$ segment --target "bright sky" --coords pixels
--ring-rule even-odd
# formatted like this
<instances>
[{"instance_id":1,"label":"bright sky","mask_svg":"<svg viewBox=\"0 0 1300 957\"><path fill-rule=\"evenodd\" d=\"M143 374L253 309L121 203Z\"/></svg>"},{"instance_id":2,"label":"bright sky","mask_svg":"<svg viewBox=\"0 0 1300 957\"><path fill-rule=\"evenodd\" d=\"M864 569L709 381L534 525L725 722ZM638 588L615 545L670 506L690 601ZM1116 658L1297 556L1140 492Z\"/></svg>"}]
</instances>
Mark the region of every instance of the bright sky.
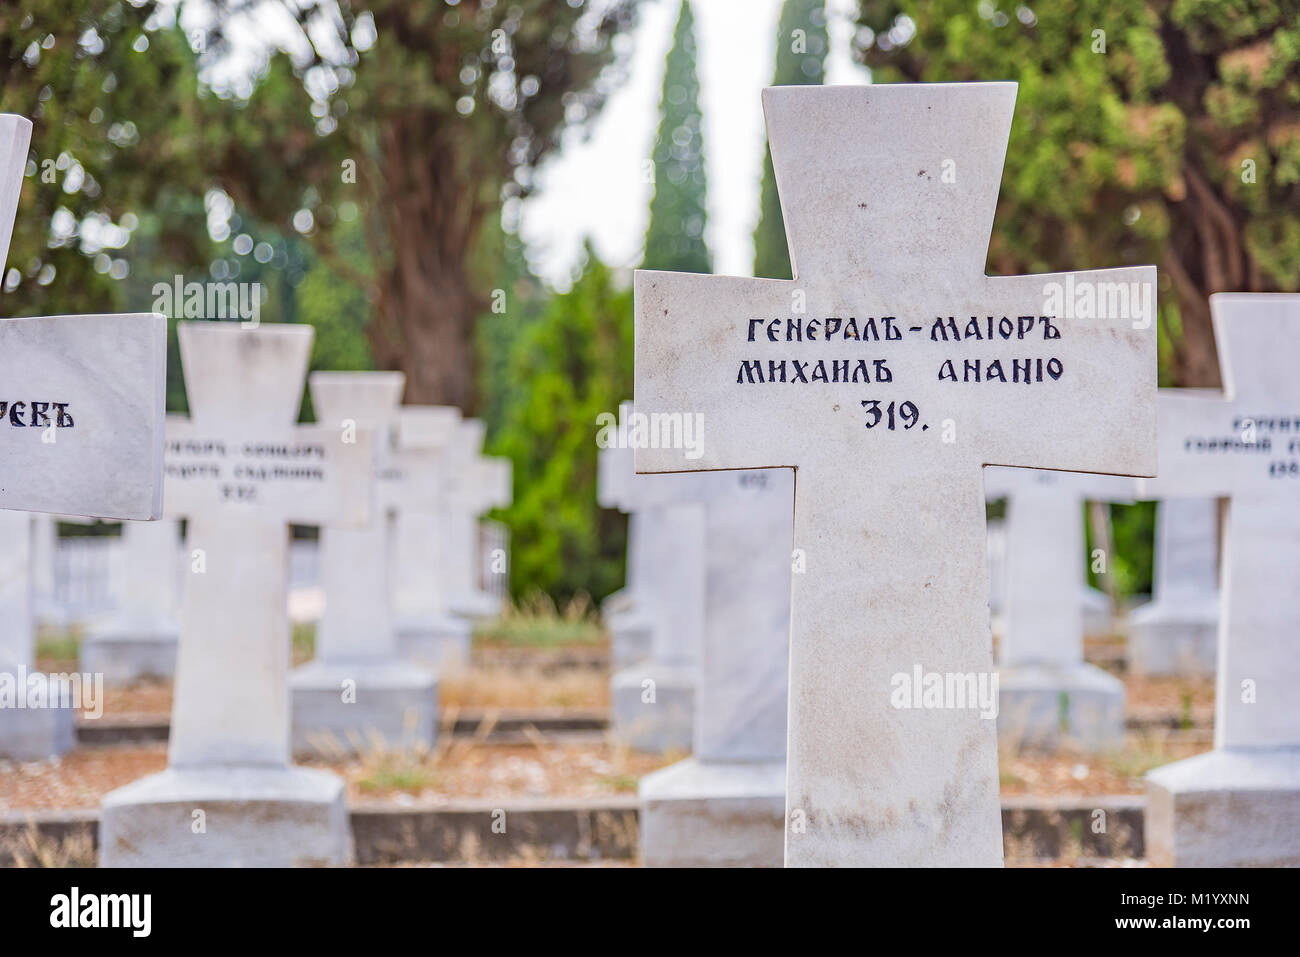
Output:
<instances>
[{"instance_id":1,"label":"bright sky","mask_svg":"<svg viewBox=\"0 0 1300 957\"><path fill-rule=\"evenodd\" d=\"M590 235L600 256L614 266L632 267L639 264L652 188L644 172L656 132L664 67L680 0L646 0L635 32L626 85L610 97L597 120L585 130L569 130L562 150L543 165L536 176L537 191L523 203L520 229L534 271L559 288L565 288L580 257L583 237ZM693 0L702 94L709 216L706 234L717 274L751 276L753 261L752 232L756 224L765 138L759 91L771 82L775 61L775 32L782 0ZM857 84L869 81L869 72L851 61L853 0L828 0L830 47L826 83Z\"/></svg>"}]
</instances>

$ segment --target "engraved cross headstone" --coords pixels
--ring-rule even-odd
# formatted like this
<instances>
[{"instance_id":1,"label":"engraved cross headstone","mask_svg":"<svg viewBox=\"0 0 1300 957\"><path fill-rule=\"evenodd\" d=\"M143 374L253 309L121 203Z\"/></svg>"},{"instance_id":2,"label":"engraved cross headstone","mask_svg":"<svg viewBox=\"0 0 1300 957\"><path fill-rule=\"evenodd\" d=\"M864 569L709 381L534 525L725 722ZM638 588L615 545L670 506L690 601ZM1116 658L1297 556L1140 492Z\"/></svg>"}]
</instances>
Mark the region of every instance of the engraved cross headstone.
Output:
<instances>
[{"instance_id":1,"label":"engraved cross headstone","mask_svg":"<svg viewBox=\"0 0 1300 957\"><path fill-rule=\"evenodd\" d=\"M795 545L806 554L807 571L793 577L786 848L787 865L998 865L1002 860L995 728L965 701L938 708L917 688L912 707L901 707L897 681L917 672L971 677L992 672L982 466L990 464L1141 474L1154 472L1155 333L1152 321L1155 270L1144 267L1072 274L990 277L983 271L1015 96L1014 83L768 88L763 102L795 278L787 281L641 271L635 277L637 413L699 414L705 427L702 456L689 458L671 442L636 450L638 471L796 467ZM1127 307L1136 292L1141 315Z\"/></svg>"}]
</instances>

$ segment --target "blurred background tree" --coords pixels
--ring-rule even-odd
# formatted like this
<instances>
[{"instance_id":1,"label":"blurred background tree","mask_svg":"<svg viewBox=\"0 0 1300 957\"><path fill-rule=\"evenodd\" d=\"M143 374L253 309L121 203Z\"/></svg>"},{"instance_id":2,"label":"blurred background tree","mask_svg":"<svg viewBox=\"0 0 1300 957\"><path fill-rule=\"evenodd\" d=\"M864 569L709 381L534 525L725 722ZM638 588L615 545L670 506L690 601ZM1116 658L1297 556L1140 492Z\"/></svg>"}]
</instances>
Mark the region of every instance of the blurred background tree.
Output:
<instances>
[{"instance_id":1,"label":"blurred background tree","mask_svg":"<svg viewBox=\"0 0 1300 957\"><path fill-rule=\"evenodd\" d=\"M511 584L516 596L541 589L559 601L584 591L599 600L622 585L626 536L626 516L596 506L597 449L594 439L597 414L617 411L618 402L632 395L632 293L626 282L620 283L587 243L585 264L569 292L554 296L515 343L509 367L510 379L524 386L512 392L492 452L508 456L515 464L514 502L502 514L512 531Z\"/></svg>"},{"instance_id":2,"label":"blurred background tree","mask_svg":"<svg viewBox=\"0 0 1300 957\"><path fill-rule=\"evenodd\" d=\"M1211 386L1220 383L1207 297L1217 291L1291 291L1300 287L1300 141L1300 12L1294 4L1235 0L1074 0L1000 6L992 0L861 0L858 51L878 81L1017 80L1020 88L989 260L993 272L1006 274L1155 262L1161 268L1164 377L1168 385Z\"/></svg>"},{"instance_id":3,"label":"blurred background tree","mask_svg":"<svg viewBox=\"0 0 1300 957\"><path fill-rule=\"evenodd\" d=\"M711 258L703 236L707 222L707 190L694 21L689 0L682 0L666 65L659 111L659 129L653 152L654 186L642 268L701 273L712 272Z\"/></svg>"},{"instance_id":4,"label":"blurred background tree","mask_svg":"<svg viewBox=\"0 0 1300 957\"><path fill-rule=\"evenodd\" d=\"M785 0L781 9L776 38L776 64L772 86L819 84L824 83L826 58L829 44L824 0ZM778 196L770 149L766 147L760 191L759 217L754 234L754 276L781 279L792 279L787 239Z\"/></svg>"},{"instance_id":5,"label":"blurred background tree","mask_svg":"<svg viewBox=\"0 0 1300 957\"><path fill-rule=\"evenodd\" d=\"M464 0L459 4L389 0L262 3L252 7L241 0L214 0L219 14L206 39L204 59L219 59L230 52L243 15L279 6L296 35L273 52L251 91L236 91L239 100L209 151L222 187L257 218L297 228L331 267L366 291L372 314L368 334L376 366L406 372L406 402L476 408L473 322L488 307L500 262L478 258L485 225L499 215L501 203L527 194L536 165L558 146L563 131L594 116L617 81L614 37L634 23L635 0L618 0L595 11L582 2ZM336 225L345 202L359 209L369 268L361 272L338 245Z\"/></svg>"},{"instance_id":6,"label":"blurred background tree","mask_svg":"<svg viewBox=\"0 0 1300 957\"><path fill-rule=\"evenodd\" d=\"M169 275L205 261L210 253L202 197L203 170L198 145L204 113L193 51L181 32L149 29L149 8L116 0L46 0L38 4L7 4L0 12L0 111L29 117L33 123L30 159L3 282L5 316L104 312L149 306L128 296L132 264L124 250L143 251Z\"/></svg>"}]
</instances>

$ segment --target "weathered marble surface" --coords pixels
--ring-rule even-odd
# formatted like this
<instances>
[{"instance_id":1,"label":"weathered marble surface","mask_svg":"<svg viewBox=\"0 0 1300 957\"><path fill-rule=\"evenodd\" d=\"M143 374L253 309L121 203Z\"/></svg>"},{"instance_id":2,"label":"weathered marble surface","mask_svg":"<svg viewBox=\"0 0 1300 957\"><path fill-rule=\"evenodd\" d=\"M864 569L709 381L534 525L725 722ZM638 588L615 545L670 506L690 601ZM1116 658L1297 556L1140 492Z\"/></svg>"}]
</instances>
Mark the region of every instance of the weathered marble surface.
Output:
<instances>
[{"instance_id":1,"label":"weathered marble surface","mask_svg":"<svg viewBox=\"0 0 1300 957\"><path fill-rule=\"evenodd\" d=\"M0 321L0 425L7 438L0 447L0 508L112 518L155 519L161 514L162 481L161 476L166 358L166 319L158 313L17 318ZM27 163L32 124L24 117L0 113L0 273L4 270Z\"/></svg>"},{"instance_id":2,"label":"weathered marble surface","mask_svg":"<svg viewBox=\"0 0 1300 957\"><path fill-rule=\"evenodd\" d=\"M743 471L676 476L694 485L705 509L705 618L694 728L694 757L643 777L638 791L642 804L642 859L651 866L782 866L786 732L794 483L791 469Z\"/></svg>"},{"instance_id":3,"label":"weathered marble surface","mask_svg":"<svg viewBox=\"0 0 1300 957\"><path fill-rule=\"evenodd\" d=\"M290 766L289 627L287 615L288 521L310 524L366 520L372 507L374 450L370 434L361 428L347 442L337 429L296 425L313 334L309 325L264 325L245 329L229 322L180 322L178 334L192 420L169 425L169 444L178 454L168 462L167 507L172 515L187 517L190 564L181 606L181 631L167 770L106 795L101 816L101 865L114 866L164 862L188 865L346 863L351 849L340 778ZM203 838L191 834L195 811L213 814Z\"/></svg>"},{"instance_id":4,"label":"weathered marble surface","mask_svg":"<svg viewBox=\"0 0 1300 957\"><path fill-rule=\"evenodd\" d=\"M361 428L375 436L372 468L378 492L370 522L357 528L327 522L321 529L320 560L326 606L316 632L316 658L291 672L294 753L309 754L321 747L349 752L380 744L390 748L431 745L437 734L438 681L435 672L400 658L391 602L392 562L397 505L417 501L431 508L436 501L435 475L431 460L422 462L413 455L399 455L394 446L404 375L392 372L315 372L309 378L309 387L319 423L328 428Z\"/></svg>"},{"instance_id":5,"label":"weathered marble surface","mask_svg":"<svg viewBox=\"0 0 1300 957\"><path fill-rule=\"evenodd\" d=\"M1294 372L1300 341L1300 295L1221 294L1210 297L1223 383L1221 396L1197 390L1160 391L1160 474L1144 488L1151 497L1229 497L1223 540L1214 751L1149 772L1147 839L1153 861L1178 866L1300 866L1300 709L1295 708L1295 690L1300 684L1300 659L1295 646L1296 621L1300 621L1300 592L1294 586L1295 569L1300 567L1300 381Z\"/></svg>"},{"instance_id":6,"label":"weathered marble surface","mask_svg":"<svg viewBox=\"0 0 1300 957\"><path fill-rule=\"evenodd\" d=\"M1214 499L1199 499L1167 499L1159 504L1157 514L1153 601L1137 608L1129 615L1128 666L1138 674L1204 676L1215 672L1219 610L1218 577L1218 502Z\"/></svg>"},{"instance_id":7,"label":"weathered marble surface","mask_svg":"<svg viewBox=\"0 0 1300 957\"><path fill-rule=\"evenodd\" d=\"M763 92L769 136L796 279L783 281L641 271L636 276L635 398L638 412L702 416L704 439L701 455L671 441L635 451L639 472L797 467L794 545L806 555L808 571L793 578L786 864L997 865L1002 860L995 727L974 709L900 709L891 704L891 680L919 664L933 672L988 675L992 670L981 466L988 464L1153 475L1156 366L1153 267L1035 276L987 277L984 269L1016 91L1013 83L773 88ZM1120 282L1134 285L1141 309L1074 313L1075 292ZM1010 338L929 339L936 316L1011 322ZM1008 382L960 381L966 359L1001 363ZM866 376L816 379L818 359L856 369L866 359ZM860 331L872 317L879 340L844 341L849 317ZM817 322L815 337L786 337L786 321ZM1009 382L1014 360L1028 360L1032 381ZM787 381L768 382L773 363L785 360ZM836 340L827 343L825 319L839 318ZM754 362L763 363L764 383L746 379ZM1023 336L1015 330L1021 316L1039 320ZM938 378L951 358L959 381ZM807 382L797 382L793 359L806 364Z\"/></svg>"}]
</instances>

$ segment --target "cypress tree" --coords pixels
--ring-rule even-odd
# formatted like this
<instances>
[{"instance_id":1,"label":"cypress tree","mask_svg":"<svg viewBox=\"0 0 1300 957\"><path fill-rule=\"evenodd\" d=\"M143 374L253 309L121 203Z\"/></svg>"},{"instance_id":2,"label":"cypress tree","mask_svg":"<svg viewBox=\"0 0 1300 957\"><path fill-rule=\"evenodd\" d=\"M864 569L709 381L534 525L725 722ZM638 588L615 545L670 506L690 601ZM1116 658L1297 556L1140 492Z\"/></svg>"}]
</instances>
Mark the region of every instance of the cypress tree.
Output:
<instances>
[{"instance_id":1,"label":"cypress tree","mask_svg":"<svg viewBox=\"0 0 1300 957\"><path fill-rule=\"evenodd\" d=\"M779 19L773 86L821 84L824 80L828 40L824 0L785 0ZM787 242L769 148L765 154L761 186L759 219L754 235L755 256L754 273L757 277L784 279L792 278Z\"/></svg>"},{"instance_id":2,"label":"cypress tree","mask_svg":"<svg viewBox=\"0 0 1300 957\"><path fill-rule=\"evenodd\" d=\"M643 268L703 273L711 272L711 257L704 240L707 188L704 162L700 89L696 66L697 53L690 0L683 0L674 32L673 44L667 58L660 108L660 126L653 154L655 183L645 244Z\"/></svg>"}]
</instances>

